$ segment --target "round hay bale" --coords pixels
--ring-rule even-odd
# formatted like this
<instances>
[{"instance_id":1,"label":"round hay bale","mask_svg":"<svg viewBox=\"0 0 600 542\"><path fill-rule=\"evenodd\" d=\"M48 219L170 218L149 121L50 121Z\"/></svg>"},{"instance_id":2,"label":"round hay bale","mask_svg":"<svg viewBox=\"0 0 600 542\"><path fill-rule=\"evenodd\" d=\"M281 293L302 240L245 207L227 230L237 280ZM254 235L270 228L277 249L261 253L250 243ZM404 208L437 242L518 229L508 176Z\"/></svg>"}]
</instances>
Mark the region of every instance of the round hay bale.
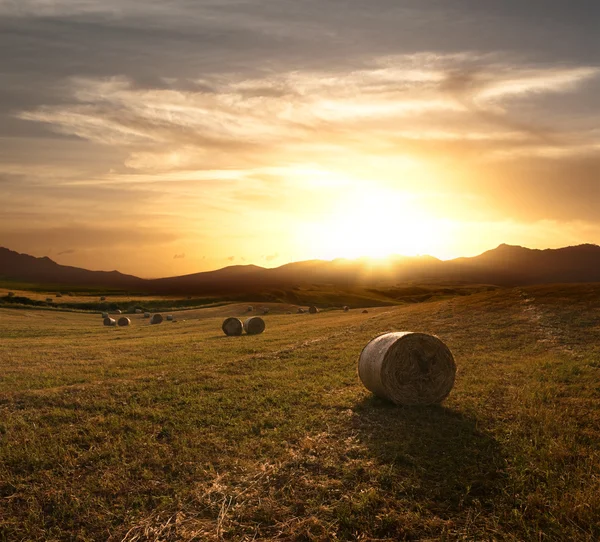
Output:
<instances>
[{"instance_id":1,"label":"round hay bale","mask_svg":"<svg viewBox=\"0 0 600 542\"><path fill-rule=\"evenodd\" d=\"M49 303L53 303L53 299L51 298L46 298L46 302Z\"/></svg>"},{"instance_id":2,"label":"round hay bale","mask_svg":"<svg viewBox=\"0 0 600 542\"><path fill-rule=\"evenodd\" d=\"M169 321L173 321L173 315L167 315L166 319Z\"/></svg>"},{"instance_id":3,"label":"round hay bale","mask_svg":"<svg viewBox=\"0 0 600 542\"><path fill-rule=\"evenodd\" d=\"M344 306L343 308L344 312L348 312L350 310L349 306Z\"/></svg>"},{"instance_id":4,"label":"round hay bale","mask_svg":"<svg viewBox=\"0 0 600 542\"><path fill-rule=\"evenodd\" d=\"M247 308L247 312L252 312L254 310L252 306L248 306Z\"/></svg>"},{"instance_id":5,"label":"round hay bale","mask_svg":"<svg viewBox=\"0 0 600 542\"><path fill-rule=\"evenodd\" d=\"M100 299L100 301L106 301L106 297L105 296L101 296Z\"/></svg>"},{"instance_id":6,"label":"round hay bale","mask_svg":"<svg viewBox=\"0 0 600 542\"><path fill-rule=\"evenodd\" d=\"M125 327L130 325L131 324L131 320L127 317L121 317L118 321L118 325L121 327Z\"/></svg>"},{"instance_id":7,"label":"round hay bale","mask_svg":"<svg viewBox=\"0 0 600 542\"><path fill-rule=\"evenodd\" d=\"M14 295L14 292L8 292L8 297L14 297L15 293Z\"/></svg>"},{"instance_id":8,"label":"round hay bale","mask_svg":"<svg viewBox=\"0 0 600 542\"><path fill-rule=\"evenodd\" d=\"M144 314L144 318L150 318L150 314L149 312L145 312Z\"/></svg>"},{"instance_id":9,"label":"round hay bale","mask_svg":"<svg viewBox=\"0 0 600 542\"><path fill-rule=\"evenodd\" d=\"M425 333L403 332L393 332L381 335L370 341L360 354L358 365L359 376L365 387L378 396L390 400L399 405L427 405L441 403L449 394L454 384L456 371L455 361L449 349L439 338Z\"/></svg>"},{"instance_id":10,"label":"round hay bale","mask_svg":"<svg viewBox=\"0 0 600 542\"><path fill-rule=\"evenodd\" d=\"M308 310L309 313L311 314L315 314L319 312L319 309L315 306L310 306Z\"/></svg>"},{"instance_id":11,"label":"round hay bale","mask_svg":"<svg viewBox=\"0 0 600 542\"><path fill-rule=\"evenodd\" d=\"M366 309L365 309L361 312L364 314L368 314L368 310Z\"/></svg>"},{"instance_id":12,"label":"round hay bale","mask_svg":"<svg viewBox=\"0 0 600 542\"><path fill-rule=\"evenodd\" d=\"M153 314L150 320L150 324L159 324L163 322L163 318L161 314Z\"/></svg>"},{"instance_id":13,"label":"round hay bale","mask_svg":"<svg viewBox=\"0 0 600 542\"><path fill-rule=\"evenodd\" d=\"M107 317L103 319L103 324L106 326L114 326L116 325L116 321L113 319L109 317Z\"/></svg>"},{"instance_id":14,"label":"round hay bale","mask_svg":"<svg viewBox=\"0 0 600 542\"><path fill-rule=\"evenodd\" d=\"M263 315L265 315L269 313L270 312L270 308L263 308L262 313L263 311Z\"/></svg>"},{"instance_id":15,"label":"round hay bale","mask_svg":"<svg viewBox=\"0 0 600 542\"><path fill-rule=\"evenodd\" d=\"M287 311L286 313L287 315L291 315L293 313L291 311Z\"/></svg>"},{"instance_id":16,"label":"round hay bale","mask_svg":"<svg viewBox=\"0 0 600 542\"><path fill-rule=\"evenodd\" d=\"M243 327L247 334L251 335L260 334L264 331L266 326L264 320L259 317L251 317L244 321Z\"/></svg>"},{"instance_id":17,"label":"round hay bale","mask_svg":"<svg viewBox=\"0 0 600 542\"><path fill-rule=\"evenodd\" d=\"M298 308L298 314L302 314L306 311L302 308Z\"/></svg>"},{"instance_id":18,"label":"round hay bale","mask_svg":"<svg viewBox=\"0 0 600 542\"><path fill-rule=\"evenodd\" d=\"M56 293L55 297L60 298L62 298L62 294L60 293Z\"/></svg>"},{"instance_id":19,"label":"round hay bale","mask_svg":"<svg viewBox=\"0 0 600 542\"><path fill-rule=\"evenodd\" d=\"M243 329L243 325L241 320L233 317L228 317L230 318L225 319L222 325L222 329L225 334L229 336L237 336L242 335Z\"/></svg>"},{"instance_id":20,"label":"round hay bale","mask_svg":"<svg viewBox=\"0 0 600 542\"><path fill-rule=\"evenodd\" d=\"M114 312L114 314L122 314L122 311L118 309L117 308Z\"/></svg>"},{"instance_id":21,"label":"round hay bale","mask_svg":"<svg viewBox=\"0 0 600 542\"><path fill-rule=\"evenodd\" d=\"M104 318L108 318L109 316L107 312L102 312L102 316L103 320Z\"/></svg>"}]
</instances>

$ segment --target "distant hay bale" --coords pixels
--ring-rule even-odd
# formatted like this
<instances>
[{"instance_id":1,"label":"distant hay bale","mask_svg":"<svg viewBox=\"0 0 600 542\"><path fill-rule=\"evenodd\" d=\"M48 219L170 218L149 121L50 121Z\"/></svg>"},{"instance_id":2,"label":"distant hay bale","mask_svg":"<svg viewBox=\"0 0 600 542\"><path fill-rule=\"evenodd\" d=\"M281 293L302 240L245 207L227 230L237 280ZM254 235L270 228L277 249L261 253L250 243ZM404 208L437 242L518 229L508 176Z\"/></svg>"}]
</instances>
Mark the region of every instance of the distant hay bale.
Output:
<instances>
[{"instance_id":1,"label":"distant hay bale","mask_svg":"<svg viewBox=\"0 0 600 542\"><path fill-rule=\"evenodd\" d=\"M109 317L108 313L106 312L102 312L102 318L104 319Z\"/></svg>"},{"instance_id":2,"label":"distant hay bale","mask_svg":"<svg viewBox=\"0 0 600 542\"><path fill-rule=\"evenodd\" d=\"M293 313L291 311L287 311L286 313L287 315L291 315Z\"/></svg>"},{"instance_id":3,"label":"distant hay bale","mask_svg":"<svg viewBox=\"0 0 600 542\"><path fill-rule=\"evenodd\" d=\"M118 325L121 327L129 326L131 324L131 320L127 317L122 316L118 321Z\"/></svg>"},{"instance_id":4,"label":"distant hay bale","mask_svg":"<svg viewBox=\"0 0 600 542\"><path fill-rule=\"evenodd\" d=\"M115 319L109 317L105 317L103 320L103 324L106 326L115 326L116 324L116 323Z\"/></svg>"},{"instance_id":5,"label":"distant hay bale","mask_svg":"<svg viewBox=\"0 0 600 542\"><path fill-rule=\"evenodd\" d=\"M68 292L67 295L72 297L73 295L73 293L72 292Z\"/></svg>"},{"instance_id":6,"label":"distant hay bale","mask_svg":"<svg viewBox=\"0 0 600 542\"><path fill-rule=\"evenodd\" d=\"M315 306L310 306L308 310L309 313L311 314L315 314L319 312L319 309Z\"/></svg>"},{"instance_id":7,"label":"distant hay bale","mask_svg":"<svg viewBox=\"0 0 600 542\"><path fill-rule=\"evenodd\" d=\"M266 326L264 320L259 317L251 317L244 321L243 327L247 334L252 335L260 334L264 331Z\"/></svg>"},{"instance_id":8,"label":"distant hay bale","mask_svg":"<svg viewBox=\"0 0 600 542\"><path fill-rule=\"evenodd\" d=\"M269 313L270 312L270 308L265 307L264 309L263 307L262 313L263 311L263 315L265 315Z\"/></svg>"},{"instance_id":9,"label":"distant hay bale","mask_svg":"<svg viewBox=\"0 0 600 542\"><path fill-rule=\"evenodd\" d=\"M161 314L153 314L150 320L150 324L159 324L163 322L163 318Z\"/></svg>"},{"instance_id":10,"label":"distant hay bale","mask_svg":"<svg viewBox=\"0 0 600 542\"><path fill-rule=\"evenodd\" d=\"M350 310L349 306L344 306L343 308L344 312L348 312Z\"/></svg>"},{"instance_id":11,"label":"distant hay bale","mask_svg":"<svg viewBox=\"0 0 600 542\"><path fill-rule=\"evenodd\" d=\"M46 298L46 302L49 303L53 303L53 299L51 298Z\"/></svg>"},{"instance_id":12,"label":"distant hay bale","mask_svg":"<svg viewBox=\"0 0 600 542\"><path fill-rule=\"evenodd\" d=\"M173 321L173 315L167 315L166 319L169 321Z\"/></svg>"},{"instance_id":13,"label":"distant hay bale","mask_svg":"<svg viewBox=\"0 0 600 542\"><path fill-rule=\"evenodd\" d=\"M399 405L427 405L441 403L449 394L454 384L456 372L455 361L448 347L437 337L424 333L402 332L393 332L381 335L370 341L361 352L358 363L359 377L366 388L378 396L390 400Z\"/></svg>"},{"instance_id":14,"label":"distant hay bale","mask_svg":"<svg viewBox=\"0 0 600 542\"><path fill-rule=\"evenodd\" d=\"M243 329L243 325L241 320L233 317L228 317L230 318L225 319L222 325L222 329L225 334L229 336L238 336L242 335Z\"/></svg>"},{"instance_id":15,"label":"distant hay bale","mask_svg":"<svg viewBox=\"0 0 600 542\"><path fill-rule=\"evenodd\" d=\"M103 297L100 297L100 301L106 301L106 297L105 296L101 296Z\"/></svg>"},{"instance_id":16,"label":"distant hay bale","mask_svg":"<svg viewBox=\"0 0 600 542\"><path fill-rule=\"evenodd\" d=\"M122 314L122 311L118 309L117 308L114 312L114 314Z\"/></svg>"},{"instance_id":17,"label":"distant hay bale","mask_svg":"<svg viewBox=\"0 0 600 542\"><path fill-rule=\"evenodd\" d=\"M14 297L15 293L14 295L14 292L8 292L8 297Z\"/></svg>"},{"instance_id":18,"label":"distant hay bale","mask_svg":"<svg viewBox=\"0 0 600 542\"><path fill-rule=\"evenodd\" d=\"M59 298L62 298L62 294L60 293L56 293L55 296L55 297Z\"/></svg>"},{"instance_id":19,"label":"distant hay bale","mask_svg":"<svg viewBox=\"0 0 600 542\"><path fill-rule=\"evenodd\" d=\"M361 312L364 314L368 314L368 310L366 309L365 309Z\"/></svg>"},{"instance_id":20,"label":"distant hay bale","mask_svg":"<svg viewBox=\"0 0 600 542\"><path fill-rule=\"evenodd\" d=\"M135 314L142 314L143 311L140 309L135 309Z\"/></svg>"},{"instance_id":21,"label":"distant hay bale","mask_svg":"<svg viewBox=\"0 0 600 542\"><path fill-rule=\"evenodd\" d=\"M252 312L254 310L252 306L248 306L247 308L247 312Z\"/></svg>"},{"instance_id":22,"label":"distant hay bale","mask_svg":"<svg viewBox=\"0 0 600 542\"><path fill-rule=\"evenodd\" d=\"M145 312L144 314L144 318L150 318L150 314L149 312Z\"/></svg>"},{"instance_id":23,"label":"distant hay bale","mask_svg":"<svg viewBox=\"0 0 600 542\"><path fill-rule=\"evenodd\" d=\"M298 308L298 314L302 314L306 311L302 308Z\"/></svg>"}]
</instances>

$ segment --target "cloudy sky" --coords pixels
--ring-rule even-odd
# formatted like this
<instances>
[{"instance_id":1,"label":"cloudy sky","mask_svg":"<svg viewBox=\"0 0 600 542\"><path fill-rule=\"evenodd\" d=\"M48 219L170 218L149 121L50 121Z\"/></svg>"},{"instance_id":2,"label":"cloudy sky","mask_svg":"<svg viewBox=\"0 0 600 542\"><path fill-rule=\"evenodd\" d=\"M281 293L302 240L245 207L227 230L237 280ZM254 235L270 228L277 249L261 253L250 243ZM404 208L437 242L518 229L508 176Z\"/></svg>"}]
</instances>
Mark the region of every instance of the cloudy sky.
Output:
<instances>
[{"instance_id":1,"label":"cloudy sky","mask_svg":"<svg viewBox=\"0 0 600 542\"><path fill-rule=\"evenodd\" d=\"M443 258L477 254L503 242L541 248L600 242L600 1L585 0L0 0L0 246L92 269L115 269L147 277L181 274L245 263L272 266L303 259L428 253Z\"/></svg>"}]
</instances>

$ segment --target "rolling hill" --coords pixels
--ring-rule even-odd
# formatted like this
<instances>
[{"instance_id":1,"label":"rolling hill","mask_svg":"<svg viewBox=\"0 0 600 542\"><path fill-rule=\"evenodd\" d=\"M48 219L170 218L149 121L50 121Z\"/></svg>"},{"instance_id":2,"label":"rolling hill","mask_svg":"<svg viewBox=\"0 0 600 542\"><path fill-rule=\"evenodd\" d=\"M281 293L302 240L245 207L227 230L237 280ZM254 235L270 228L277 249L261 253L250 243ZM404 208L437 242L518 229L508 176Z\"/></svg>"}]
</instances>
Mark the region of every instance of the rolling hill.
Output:
<instances>
[{"instance_id":1,"label":"rolling hill","mask_svg":"<svg viewBox=\"0 0 600 542\"><path fill-rule=\"evenodd\" d=\"M554 249L539 250L503 244L476 257L442 261L430 256L407 257L397 256L390 258L387 267L376 267L367 259L350 260L340 259L330 261L314 260L297 262L270 269L252 265L226 267L218 270L173 277L149 280L123 274L117 271L92 271L58 264L46 257L40 259L0 247L0 278L48 284L120 288L159 294L199 294L240 295L269 289L292 288L308 284L329 284L339 288L373 287L383 285L391 286L404 282L425 282L429 281L486 284L506 286L555 283L600 282L600 246L590 244Z\"/></svg>"}]
</instances>

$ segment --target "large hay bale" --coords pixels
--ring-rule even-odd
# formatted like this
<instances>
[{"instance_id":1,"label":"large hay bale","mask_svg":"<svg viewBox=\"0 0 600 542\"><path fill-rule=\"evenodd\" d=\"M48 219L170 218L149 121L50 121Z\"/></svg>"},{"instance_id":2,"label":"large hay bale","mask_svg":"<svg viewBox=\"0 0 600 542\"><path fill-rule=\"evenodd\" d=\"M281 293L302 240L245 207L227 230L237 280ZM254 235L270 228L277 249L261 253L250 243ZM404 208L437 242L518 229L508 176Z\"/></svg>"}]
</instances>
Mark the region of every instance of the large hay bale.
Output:
<instances>
[{"instance_id":1,"label":"large hay bale","mask_svg":"<svg viewBox=\"0 0 600 542\"><path fill-rule=\"evenodd\" d=\"M450 392L454 384L456 371L455 361L449 349L439 338L425 333L403 332L393 332L378 336L368 343L360 354L358 365L359 376L365 387L376 395L390 400L399 405L427 405L441 403Z\"/></svg>"},{"instance_id":2,"label":"large hay bale","mask_svg":"<svg viewBox=\"0 0 600 542\"><path fill-rule=\"evenodd\" d=\"M344 312L348 312L350 310L349 306L344 306L343 308Z\"/></svg>"},{"instance_id":3,"label":"large hay bale","mask_svg":"<svg viewBox=\"0 0 600 542\"><path fill-rule=\"evenodd\" d=\"M114 326L116 325L116 321L113 318L107 317L103 319L103 324L106 326Z\"/></svg>"},{"instance_id":4,"label":"large hay bale","mask_svg":"<svg viewBox=\"0 0 600 542\"><path fill-rule=\"evenodd\" d=\"M167 315L166 319L169 321L173 321L173 315Z\"/></svg>"},{"instance_id":5,"label":"large hay bale","mask_svg":"<svg viewBox=\"0 0 600 542\"><path fill-rule=\"evenodd\" d=\"M309 313L311 314L315 314L319 312L319 309L315 306L310 306L308 310Z\"/></svg>"},{"instance_id":6,"label":"large hay bale","mask_svg":"<svg viewBox=\"0 0 600 542\"><path fill-rule=\"evenodd\" d=\"M259 317L251 317L244 321L243 327L247 334L251 335L260 334L264 331L266 326L264 320Z\"/></svg>"},{"instance_id":7,"label":"large hay bale","mask_svg":"<svg viewBox=\"0 0 600 542\"><path fill-rule=\"evenodd\" d=\"M103 320L104 318L108 318L109 316L107 312L102 312L102 316Z\"/></svg>"},{"instance_id":8,"label":"large hay bale","mask_svg":"<svg viewBox=\"0 0 600 542\"><path fill-rule=\"evenodd\" d=\"M366 309L365 309L361 312L364 314L368 314L368 310Z\"/></svg>"},{"instance_id":9,"label":"large hay bale","mask_svg":"<svg viewBox=\"0 0 600 542\"><path fill-rule=\"evenodd\" d=\"M150 324L159 324L163 322L163 318L161 314L153 314L150 320Z\"/></svg>"},{"instance_id":10,"label":"large hay bale","mask_svg":"<svg viewBox=\"0 0 600 542\"><path fill-rule=\"evenodd\" d=\"M125 327L130 325L131 324L131 320L127 317L121 317L118 321L118 325L121 327Z\"/></svg>"},{"instance_id":11,"label":"large hay bale","mask_svg":"<svg viewBox=\"0 0 600 542\"><path fill-rule=\"evenodd\" d=\"M241 320L233 317L230 317L225 319L222 325L222 329L225 334L229 336L237 336L242 335L243 329L243 324Z\"/></svg>"},{"instance_id":12,"label":"large hay bale","mask_svg":"<svg viewBox=\"0 0 600 542\"><path fill-rule=\"evenodd\" d=\"M150 314L149 312L145 312L144 314L144 318L150 318Z\"/></svg>"}]
</instances>

